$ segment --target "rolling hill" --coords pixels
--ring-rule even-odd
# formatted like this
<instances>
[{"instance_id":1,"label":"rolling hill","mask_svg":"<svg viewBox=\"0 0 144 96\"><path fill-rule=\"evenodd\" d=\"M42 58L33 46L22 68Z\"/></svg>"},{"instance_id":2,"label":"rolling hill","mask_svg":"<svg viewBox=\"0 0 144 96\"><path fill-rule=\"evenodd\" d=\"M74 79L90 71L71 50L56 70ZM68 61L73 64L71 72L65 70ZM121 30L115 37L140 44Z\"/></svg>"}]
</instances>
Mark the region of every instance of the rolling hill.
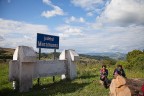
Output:
<instances>
[{"instance_id":1,"label":"rolling hill","mask_svg":"<svg viewBox=\"0 0 144 96\"><path fill-rule=\"evenodd\" d=\"M111 52L104 52L102 53L86 53L87 55L96 56L105 56L109 57L113 59L120 60L125 60L126 54L118 52L115 53Z\"/></svg>"},{"instance_id":2,"label":"rolling hill","mask_svg":"<svg viewBox=\"0 0 144 96\"><path fill-rule=\"evenodd\" d=\"M4 48L0 47L0 61L7 61L7 59L12 59L13 53L14 53L14 49L10 48Z\"/></svg>"}]
</instances>

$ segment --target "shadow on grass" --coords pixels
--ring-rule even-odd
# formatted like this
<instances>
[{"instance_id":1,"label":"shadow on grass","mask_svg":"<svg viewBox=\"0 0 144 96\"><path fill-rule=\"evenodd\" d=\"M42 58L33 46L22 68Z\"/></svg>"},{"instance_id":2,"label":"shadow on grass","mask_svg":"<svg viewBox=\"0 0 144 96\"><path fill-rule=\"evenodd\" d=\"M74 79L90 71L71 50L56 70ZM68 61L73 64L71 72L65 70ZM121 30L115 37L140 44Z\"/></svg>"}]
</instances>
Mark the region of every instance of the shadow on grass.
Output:
<instances>
[{"instance_id":1,"label":"shadow on grass","mask_svg":"<svg viewBox=\"0 0 144 96\"><path fill-rule=\"evenodd\" d=\"M100 75L91 75L87 76L83 76L77 77L80 79L86 79L95 78L99 76Z\"/></svg>"},{"instance_id":2,"label":"shadow on grass","mask_svg":"<svg viewBox=\"0 0 144 96\"><path fill-rule=\"evenodd\" d=\"M0 96L19 96L17 95L13 95L11 94L16 94L16 93L13 89L7 88L3 88L5 89L0 90Z\"/></svg>"},{"instance_id":3,"label":"shadow on grass","mask_svg":"<svg viewBox=\"0 0 144 96\"><path fill-rule=\"evenodd\" d=\"M60 95L68 93L72 93L74 92L82 89L90 83L76 83L69 80L67 82L67 80L65 81L61 81L50 84L46 84L38 86L39 85L34 85L32 89L28 92L18 93L20 92L15 92L11 89L5 89L1 90L1 92L0 96L52 96L58 94L62 94Z\"/></svg>"}]
</instances>

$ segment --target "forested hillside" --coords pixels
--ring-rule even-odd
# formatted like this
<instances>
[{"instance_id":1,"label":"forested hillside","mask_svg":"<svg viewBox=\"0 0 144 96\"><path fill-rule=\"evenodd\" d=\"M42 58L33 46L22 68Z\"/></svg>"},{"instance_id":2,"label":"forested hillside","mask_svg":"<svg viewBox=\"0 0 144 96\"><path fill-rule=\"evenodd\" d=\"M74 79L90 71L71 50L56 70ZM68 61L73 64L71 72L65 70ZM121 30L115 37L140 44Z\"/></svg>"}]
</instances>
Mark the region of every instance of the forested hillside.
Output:
<instances>
[{"instance_id":1,"label":"forested hillside","mask_svg":"<svg viewBox=\"0 0 144 96\"><path fill-rule=\"evenodd\" d=\"M14 52L14 49L8 48L1 48L0 46L0 62L5 62L9 59L13 59L12 58Z\"/></svg>"}]
</instances>

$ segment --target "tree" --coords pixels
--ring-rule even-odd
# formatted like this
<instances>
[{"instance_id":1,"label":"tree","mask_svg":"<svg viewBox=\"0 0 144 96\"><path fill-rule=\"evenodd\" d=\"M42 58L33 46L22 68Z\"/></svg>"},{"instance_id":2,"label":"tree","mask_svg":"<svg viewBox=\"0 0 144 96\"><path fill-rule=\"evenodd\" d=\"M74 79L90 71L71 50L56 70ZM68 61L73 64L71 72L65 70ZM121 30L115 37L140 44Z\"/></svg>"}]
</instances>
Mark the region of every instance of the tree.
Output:
<instances>
[{"instance_id":1,"label":"tree","mask_svg":"<svg viewBox=\"0 0 144 96\"><path fill-rule=\"evenodd\" d=\"M139 55L135 58L132 59L130 63L130 65L131 65L135 68L139 69L144 70L144 54L141 54Z\"/></svg>"},{"instance_id":2,"label":"tree","mask_svg":"<svg viewBox=\"0 0 144 96\"><path fill-rule=\"evenodd\" d=\"M126 61L119 60L121 61L117 61L116 65L122 65L124 68L131 69L132 65Z\"/></svg>"},{"instance_id":3,"label":"tree","mask_svg":"<svg viewBox=\"0 0 144 96\"><path fill-rule=\"evenodd\" d=\"M129 51L126 58L127 62L128 63L125 63L127 68L135 68L139 69L144 70L144 52L139 50L134 50L130 52Z\"/></svg>"},{"instance_id":4,"label":"tree","mask_svg":"<svg viewBox=\"0 0 144 96\"><path fill-rule=\"evenodd\" d=\"M130 52L129 51L126 57L126 60L129 62L133 59L137 57L138 55L143 54L144 54L144 52L143 52L139 50L134 50Z\"/></svg>"}]
</instances>

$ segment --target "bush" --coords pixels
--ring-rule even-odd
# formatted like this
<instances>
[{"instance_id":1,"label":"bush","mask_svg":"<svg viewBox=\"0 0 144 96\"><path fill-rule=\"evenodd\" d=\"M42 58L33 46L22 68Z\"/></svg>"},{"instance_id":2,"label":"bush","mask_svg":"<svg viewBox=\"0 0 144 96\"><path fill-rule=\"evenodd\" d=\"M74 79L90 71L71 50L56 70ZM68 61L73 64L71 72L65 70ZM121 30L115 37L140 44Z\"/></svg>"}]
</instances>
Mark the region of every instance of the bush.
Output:
<instances>
[{"instance_id":1,"label":"bush","mask_svg":"<svg viewBox=\"0 0 144 96\"><path fill-rule=\"evenodd\" d=\"M127 69L131 69L133 66L129 63L126 61L117 61L116 65L121 65L125 68Z\"/></svg>"},{"instance_id":2,"label":"bush","mask_svg":"<svg viewBox=\"0 0 144 96\"><path fill-rule=\"evenodd\" d=\"M129 51L126 57L126 59L128 62L132 62L130 61L135 58L139 55L144 54L144 52L143 52L139 50L134 50L130 52Z\"/></svg>"},{"instance_id":3,"label":"bush","mask_svg":"<svg viewBox=\"0 0 144 96\"><path fill-rule=\"evenodd\" d=\"M125 68L129 69L133 69L144 70L144 52L143 52L139 50L134 50L130 52L128 52L127 56L126 61L119 61L115 64L120 64L124 66Z\"/></svg>"},{"instance_id":4,"label":"bush","mask_svg":"<svg viewBox=\"0 0 144 96\"><path fill-rule=\"evenodd\" d=\"M111 65L115 65L116 64L116 60L112 59L108 59L110 60L101 60L102 64L104 64L110 66Z\"/></svg>"},{"instance_id":5,"label":"bush","mask_svg":"<svg viewBox=\"0 0 144 96\"><path fill-rule=\"evenodd\" d=\"M134 50L130 52L128 52L127 56L126 61L118 61L117 64L121 64L122 65L126 68L129 69L133 69L144 70L144 52L143 52L139 50Z\"/></svg>"},{"instance_id":6,"label":"bush","mask_svg":"<svg viewBox=\"0 0 144 96\"><path fill-rule=\"evenodd\" d=\"M130 65L132 65L132 67L139 69L144 70L144 54L142 54L138 55L135 59L134 57L130 62Z\"/></svg>"}]
</instances>

